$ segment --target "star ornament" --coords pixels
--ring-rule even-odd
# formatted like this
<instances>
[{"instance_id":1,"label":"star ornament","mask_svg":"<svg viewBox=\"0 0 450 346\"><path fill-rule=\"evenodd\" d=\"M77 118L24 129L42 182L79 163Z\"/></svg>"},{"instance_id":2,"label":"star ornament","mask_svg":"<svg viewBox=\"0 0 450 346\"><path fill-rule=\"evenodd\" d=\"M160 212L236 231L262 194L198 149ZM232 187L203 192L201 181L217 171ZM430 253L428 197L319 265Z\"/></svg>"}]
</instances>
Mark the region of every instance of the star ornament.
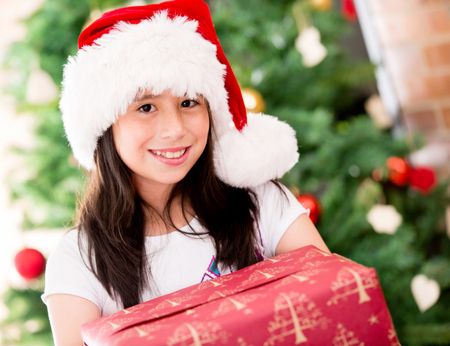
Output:
<instances>
[{"instance_id":1,"label":"star ornament","mask_svg":"<svg viewBox=\"0 0 450 346\"><path fill-rule=\"evenodd\" d=\"M367 220L369 223L377 233L383 233L391 235L395 233L402 222L402 217L395 208L395 207L391 205L387 205L375 204L371 209L367 215Z\"/></svg>"}]
</instances>

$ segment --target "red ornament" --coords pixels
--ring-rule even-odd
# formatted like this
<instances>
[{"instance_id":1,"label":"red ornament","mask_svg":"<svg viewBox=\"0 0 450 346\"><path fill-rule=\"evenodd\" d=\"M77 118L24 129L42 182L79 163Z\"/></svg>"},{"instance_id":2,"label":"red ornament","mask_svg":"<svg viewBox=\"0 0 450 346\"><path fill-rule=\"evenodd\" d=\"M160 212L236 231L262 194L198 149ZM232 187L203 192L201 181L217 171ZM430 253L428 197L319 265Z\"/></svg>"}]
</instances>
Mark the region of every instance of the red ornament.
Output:
<instances>
[{"instance_id":1,"label":"red ornament","mask_svg":"<svg viewBox=\"0 0 450 346\"><path fill-rule=\"evenodd\" d=\"M409 182L411 187L416 190L424 194L426 194L433 190L436 184L436 176L434 170L428 167L422 166L424 167L416 167L411 169Z\"/></svg>"},{"instance_id":2,"label":"red ornament","mask_svg":"<svg viewBox=\"0 0 450 346\"><path fill-rule=\"evenodd\" d=\"M357 17L356 8L355 8L353 0L343 0L342 3L342 13L347 20L350 21L356 21Z\"/></svg>"},{"instance_id":3,"label":"red ornament","mask_svg":"<svg viewBox=\"0 0 450 346\"><path fill-rule=\"evenodd\" d=\"M27 280L37 279L45 270L45 258L40 251L30 248L24 248L15 255L14 261L16 269L23 278Z\"/></svg>"},{"instance_id":4,"label":"red ornament","mask_svg":"<svg viewBox=\"0 0 450 346\"><path fill-rule=\"evenodd\" d=\"M390 181L394 184L398 186L403 186L407 184L409 180L409 177L411 169L409 164L404 158L398 157L389 157L386 163L388 170L388 177Z\"/></svg>"},{"instance_id":5,"label":"red ornament","mask_svg":"<svg viewBox=\"0 0 450 346\"><path fill-rule=\"evenodd\" d=\"M309 194L302 194L304 195L299 195L297 198L300 203L306 208L310 210L310 214L309 216L312 222L315 224L317 223L320 215L320 205L317 199L313 195Z\"/></svg>"}]
</instances>

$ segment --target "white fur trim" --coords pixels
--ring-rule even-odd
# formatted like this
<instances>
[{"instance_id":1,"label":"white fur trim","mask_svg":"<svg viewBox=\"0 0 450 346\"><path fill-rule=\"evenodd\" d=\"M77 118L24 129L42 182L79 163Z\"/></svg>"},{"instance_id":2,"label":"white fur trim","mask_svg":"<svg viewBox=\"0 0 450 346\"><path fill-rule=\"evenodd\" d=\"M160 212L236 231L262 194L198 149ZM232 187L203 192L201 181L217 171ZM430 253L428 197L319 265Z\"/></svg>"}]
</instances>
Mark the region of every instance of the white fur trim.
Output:
<instances>
[{"instance_id":1,"label":"white fur trim","mask_svg":"<svg viewBox=\"0 0 450 346\"><path fill-rule=\"evenodd\" d=\"M198 22L184 17L169 18L165 10L137 24L118 23L113 30L97 39L93 45L82 48L74 57L70 57L65 67L60 105L67 136L75 156L83 167L91 170L94 166L93 158L98 139L117 119L127 108L141 89L150 89L155 95L170 89L175 96L187 95L191 97L201 93L209 102L216 130L220 136L227 128L232 117L229 112L227 100L228 95L224 85L225 66L219 62L216 56L216 46L204 38L197 32Z\"/></svg>"},{"instance_id":2,"label":"white fur trim","mask_svg":"<svg viewBox=\"0 0 450 346\"><path fill-rule=\"evenodd\" d=\"M286 123L270 115L248 113L248 125L240 132L235 129L231 129L220 137L215 145L214 158L215 169L217 174L222 180L230 185L238 187L255 187L272 179L280 178L295 165L299 158L296 136L294 129Z\"/></svg>"}]
</instances>

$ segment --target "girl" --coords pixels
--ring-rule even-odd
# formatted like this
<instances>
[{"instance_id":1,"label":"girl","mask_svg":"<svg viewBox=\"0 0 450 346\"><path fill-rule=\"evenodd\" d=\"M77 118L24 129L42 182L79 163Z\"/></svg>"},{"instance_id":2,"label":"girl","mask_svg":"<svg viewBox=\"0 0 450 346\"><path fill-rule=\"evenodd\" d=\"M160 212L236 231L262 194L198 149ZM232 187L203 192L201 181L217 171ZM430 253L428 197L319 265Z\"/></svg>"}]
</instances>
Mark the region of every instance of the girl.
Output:
<instances>
[{"instance_id":1,"label":"girl","mask_svg":"<svg viewBox=\"0 0 450 346\"><path fill-rule=\"evenodd\" d=\"M328 251L317 230L308 218L308 212L285 187L276 181L298 161L296 134L287 124L267 115L246 113L239 86L217 38L207 5L201 0L172 0L164 3L124 8L108 12L81 32L78 52L65 66L60 106L66 133L75 157L90 172L90 181L84 200L79 207L77 227L65 234L58 246L48 259L43 300L47 304L55 343L59 345L81 345L80 326L84 323L164 294L232 272L269 257L311 244Z\"/></svg>"}]
</instances>

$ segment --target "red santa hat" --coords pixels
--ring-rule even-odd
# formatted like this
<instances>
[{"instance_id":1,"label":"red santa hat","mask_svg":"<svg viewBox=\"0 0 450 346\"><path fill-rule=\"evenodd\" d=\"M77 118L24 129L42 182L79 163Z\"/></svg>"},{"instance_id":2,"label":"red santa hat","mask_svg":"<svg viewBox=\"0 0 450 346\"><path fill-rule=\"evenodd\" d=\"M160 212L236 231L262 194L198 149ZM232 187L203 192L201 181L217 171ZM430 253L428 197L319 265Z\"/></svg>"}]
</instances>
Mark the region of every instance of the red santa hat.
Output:
<instances>
[{"instance_id":1,"label":"red santa hat","mask_svg":"<svg viewBox=\"0 0 450 346\"><path fill-rule=\"evenodd\" d=\"M77 54L69 58L64 70L60 107L67 136L75 156L82 166L89 170L94 168L94 153L99 137L124 113L140 91L150 89L154 95L169 89L175 96L186 95L191 98L201 93L208 101L214 125L214 164L217 176L229 185L239 187L252 187L282 176L298 161L297 143L294 129L271 115L246 113L239 85L217 37L207 4L202 0L174 0L156 4L126 7L108 12L88 26L79 36Z\"/></svg>"}]
</instances>

